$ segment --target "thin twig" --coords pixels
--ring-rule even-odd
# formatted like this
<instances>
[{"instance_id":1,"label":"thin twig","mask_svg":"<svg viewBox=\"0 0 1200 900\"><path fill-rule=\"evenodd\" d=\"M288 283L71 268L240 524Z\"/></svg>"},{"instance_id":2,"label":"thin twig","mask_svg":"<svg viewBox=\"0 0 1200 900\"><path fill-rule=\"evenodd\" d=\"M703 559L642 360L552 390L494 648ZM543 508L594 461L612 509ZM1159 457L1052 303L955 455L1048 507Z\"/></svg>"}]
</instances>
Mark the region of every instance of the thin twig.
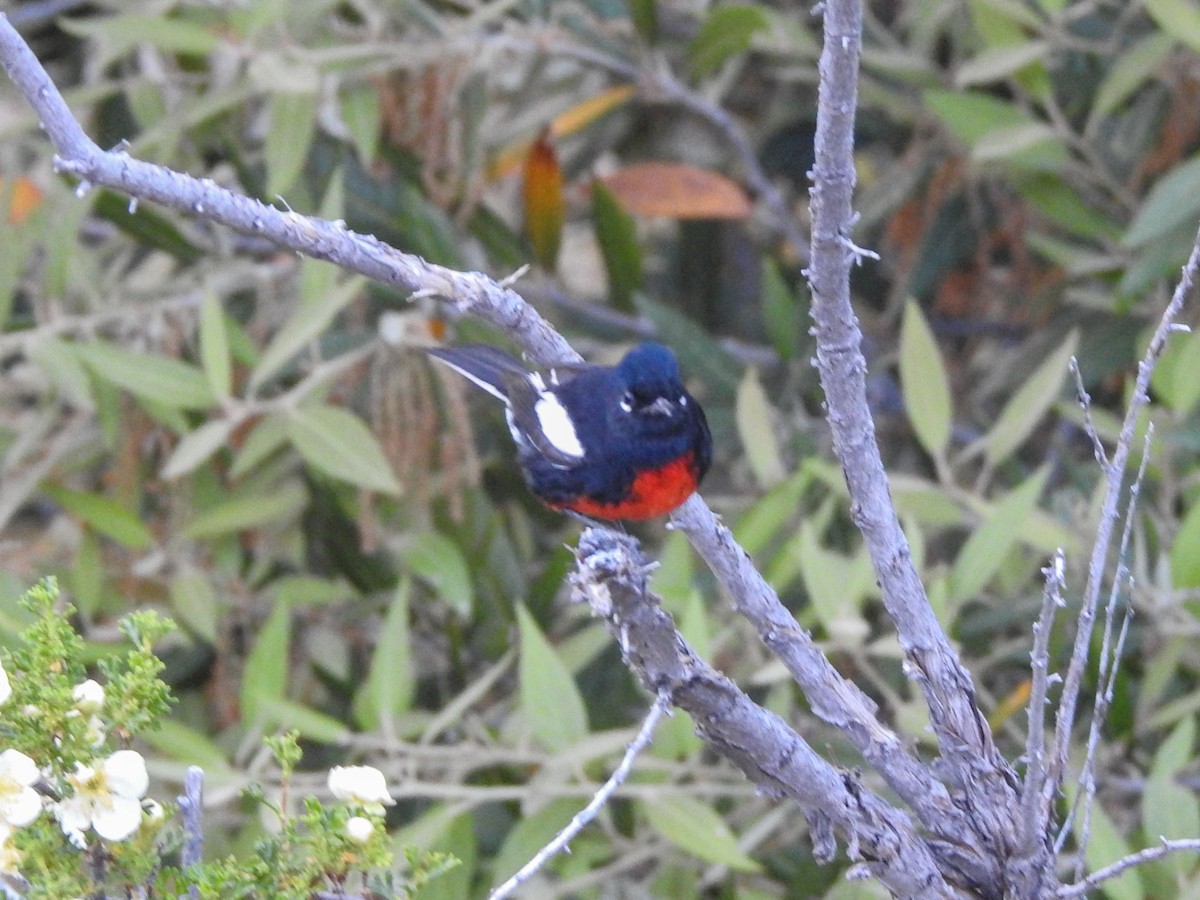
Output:
<instances>
[{"instance_id":1,"label":"thin twig","mask_svg":"<svg viewBox=\"0 0 1200 900\"><path fill-rule=\"evenodd\" d=\"M1102 728L1112 701L1121 655L1131 616L1131 606L1127 605L1116 647L1112 646L1113 625L1121 588L1127 587L1127 596L1132 596L1132 576L1126 565L1140 491L1148 466L1154 430L1151 422L1143 442L1143 453L1137 473L1131 485L1117 557L1117 571L1114 576L1105 610L1105 619L1098 667L1096 696L1090 726L1085 759L1073 808L1063 825L1055 843L1056 852L1061 849L1071 828L1072 818L1081 801L1083 805L1083 819L1078 842L1077 879L1081 877L1086 848L1090 838L1091 809L1096 790L1095 769Z\"/></svg>"},{"instance_id":2,"label":"thin twig","mask_svg":"<svg viewBox=\"0 0 1200 900\"><path fill-rule=\"evenodd\" d=\"M609 778L591 800L557 835L506 881L493 890L489 896L490 900L500 900L509 896L542 867L555 855L567 848L568 844L594 819L631 772L634 761L649 744L659 720L669 707L669 697L660 694L652 705L636 737L630 744L620 763Z\"/></svg>"},{"instance_id":3,"label":"thin twig","mask_svg":"<svg viewBox=\"0 0 1200 900\"><path fill-rule=\"evenodd\" d=\"M1104 882L1119 876L1130 869L1154 861L1174 852L1200 852L1200 838L1170 839L1160 837L1161 845L1144 849L1093 873L1083 880L1060 888L1056 895L1062 898L1081 897L1086 895Z\"/></svg>"},{"instance_id":4,"label":"thin twig","mask_svg":"<svg viewBox=\"0 0 1200 900\"><path fill-rule=\"evenodd\" d=\"M1072 354L1069 363L1069 369L1075 380L1078 403L1084 414L1084 429L1093 446L1093 453L1103 472L1108 473L1110 463L1098 431L1093 420L1091 412L1092 405L1090 396L1085 387L1077 358Z\"/></svg>"},{"instance_id":5,"label":"thin twig","mask_svg":"<svg viewBox=\"0 0 1200 900\"><path fill-rule=\"evenodd\" d=\"M1048 803L1062 784L1067 766L1077 707L1087 663L1090 643L1119 503L1125 468L1131 448L1137 420L1148 401L1150 379L1156 365L1200 268L1200 229L1188 259L1181 271L1180 279L1139 364L1133 392L1109 466L1105 470L1105 492L1098 521L1096 541L1093 546L1078 624L1055 725L1055 751L1051 761L1051 776L1045 788L1044 797Z\"/></svg>"},{"instance_id":6,"label":"thin twig","mask_svg":"<svg viewBox=\"0 0 1200 900\"><path fill-rule=\"evenodd\" d=\"M1025 752L1027 767L1021 794L1021 811L1022 833L1020 845L1023 855L1031 855L1046 838L1046 815L1042 815L1040 805L1045 774L1045 708L1051 677L1049 666L1049 647L1056 611L1065 605L1062 594L1065 584L1065 560L1061 547L1056 552L1051 563L1041 570L1045 580L1041 611L1034 626L1034 642L1031 654L1031 691L1027 709L1029 726Z\"/></svg>"}]
</instances>

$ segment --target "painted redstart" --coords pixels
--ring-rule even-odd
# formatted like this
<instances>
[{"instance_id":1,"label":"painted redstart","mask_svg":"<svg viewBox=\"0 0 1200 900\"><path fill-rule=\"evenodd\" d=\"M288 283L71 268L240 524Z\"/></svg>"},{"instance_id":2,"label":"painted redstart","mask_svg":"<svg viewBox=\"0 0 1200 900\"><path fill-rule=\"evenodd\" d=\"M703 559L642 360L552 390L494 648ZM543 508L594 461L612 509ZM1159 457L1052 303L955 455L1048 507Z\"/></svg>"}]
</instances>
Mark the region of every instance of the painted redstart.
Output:
<instances>
[{"instance_id":1,"label":"painted redstart","mask_svg":"<svg viewBox=\"0 0 1200 900\"><path fill-rule=\"evenodd\" d=\"M428 352L506 404L507 423L518 448L518 460L532 491L549 507L603 520L643 520L663 515L677 508L694 492L712 461L712 440L702 408L683 386L675 355L663 345L648 342L629 351L617 366L565 365L534 372L504 352L483 344L433 349Z\"/></svg>"}]
</instances>

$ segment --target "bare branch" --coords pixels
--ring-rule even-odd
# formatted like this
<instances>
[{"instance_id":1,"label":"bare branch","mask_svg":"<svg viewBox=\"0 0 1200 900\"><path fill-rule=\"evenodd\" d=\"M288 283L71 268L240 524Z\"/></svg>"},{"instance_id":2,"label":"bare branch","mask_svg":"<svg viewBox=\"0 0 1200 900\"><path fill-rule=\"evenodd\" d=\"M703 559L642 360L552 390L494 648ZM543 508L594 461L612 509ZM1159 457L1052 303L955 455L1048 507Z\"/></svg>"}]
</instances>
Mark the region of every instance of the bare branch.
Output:
<instances>
[{"instance_id":1,"label":"bare branch","mask_svg":"<svg viewBox=\"0 0 1200 900\"><path fill-rule=\"evenodd\" d=\"M1084 764L1079 780L1079 787L1072 810L1063 824L1055 844L1056 851L1062 848L1070 831L1075 811L1082 801L1083 813L1076 873L1076 879L1081 878L1085 852L1090 836L1091 810L1096 791L1095 769L1102 729L1112 702L1121 654L1132 615L1131 606L1127 605L1115 649L1112 643L1117 604L1122 588L1126 588L1127 597L1132 593L1132 576L1126 565L1140 491L1147 470L1154 430L1151 422L1144 439L1143 452L1138 471L1131 485L1117 557L1117 571L1113 578L1106 607L1101 649L1098 661L1097 686Z\"/></svg>"},{"instance_id":2,"label":"bare branch","mask_svg":"<svg viewBox=\"0 0 1200 900\"><path fill-rule=\"evenodd\" d=\"M1168 337L1175 329L1174 324L1191 289L1200 266L1200 230L1190 255L1181 272L1180 279L1139 364L1133 392L1109 466L1105 468L1105 493L1098 521L1097 537L1093 546L1076 634L1055 725L1055 748L1051 763L1051 777L1045 789L1052 794L1063 784L1078 701L1086 668L1088 652L1114 527L1118 519L1117 513L1124 473L1133 440L1136 423L1147 402L1150 379Z\"/></svg>"},{"instance_id":3,"label":"bare branch","mask_svg":"<svg viewBox=\"0 0 1200 900\"><path fill-rule=\"evenodd\" d=\"M572 597L588 604L618 642L626 662L650 692L668 696L672 704L690 713L705 742L743 770L753 782L773 795L797 800L808 819L818 860L827 860L835 853L834 831L846 838L850 858L864 858L871 873L898 896L930 898L957 896L944 880L929 848L915 831L909 818L866 789L854 775L835 769L778 716L758 706L730 680L697 657L648 587L648 566L633 538L605 529L588 528L579 539Z\"/></svg>"},{"instance_id":4,"label":"bare branch","mask_svg":"<svg viewBox=\"0 0 1200 900\"><path fill-rule=\"evenodd\" d=\"M1091 398L1085 387L1077 358L1073 354L1069 363L1069 369L1075 380L1078 403L1084 413L1084 429L1093 446L1093 453L1103 472L1107 474L1110 464L1100 436L1091 415Z\"/></svg>"},{"instance_id":5,"label":"bare branch","mask_svg":"<svg viewBox=\"0 0 1200 900\"><path fill-rule=\"evenodd\" d=\"M849 486L853 519L863 535L878 576L884 602L907 656L909 675L919 682L929 706L932 726L957 786L975 795L986 791L992 819L984 828L997 843L1013 831L1010 816L1015 807L1015 775L995 747L989 727L975 705L973 683L935 617L914 564L891 499L866 396L866 363L861 351L861 331L850 302L849 271L860 254L846 243L854 220L852 197L855 181L853 153L858 66L862 24L860 3L855 0L828 0L824 4L825 40L820 62L820 82L811 203L812 248L809 280L813 295L812 312L817 340L816 364L825 396L834 448Z\"/></svg>"},{"instance_id":6,"label":"bare branch","mask_svg":"<svg viewBox=\"0 0 1200 900\"><path fill-rule=\"evenodd\" d=\"M505 882L491 892L488 900L501 900L509 896L534 874L542 868L553 856L566 849L568 845L595 817L627 778L637 757L650 743L656 726L669 705L669 698L660 695L651 706L636 737L629 746L620 763L609 778L588 803L556 836Z\"/></svg>"},{"instance_id":7,"label":"bare branch","mask_svg":"<svg viewBox=\"0 0 1200 900\"><path fill-rule=\"evenodd\" d=\"M1085 896L1091 891L1104 882L1120 875L1131 868L1142 865L1176 852L1200 852L1200 838L1192 839L1168 839L1160 837L1161 845L1144 849L1095 872L1083 880L1060 888L1057 893L1058 897L1065 898Z\"/></svg>"},{"instance_id":8,"label":"bare branch","mask_svg":"<svg viewBox=\"0 0 1200 900\"><path fill-rule=\"evenodd\" d=\"M7 73L39 115L43 128L57 151L56 169L80 178L82 190L94 184L107 186L179 211L228 226L241 233L264 238L311 257L330 261L344 268L409 292L419 291L445 299L459 314L470 314L491 322L520 342L533 359L541 363L579 362L580 358L567 342L516 293L483 274L458 272L400 252L371 236L353 234L341 221L331 222L276 208L226 190L209 179L198 179L134 159L119 151L103 151L84 133L47 73L4 14L0 12L0 58Z\"/></svg>"},{"instance_id":9,"label":"bare branch","mask_svg":"<svg viewBox=\"0 0 1200 900\"><path fill-rule=\"evenodd\" d=\"M1042 569L1045 581L1041 611L1034 627L1034 644L1031 653L1032 687L1027 709L1029 726L1025 752L1027 767L1021 795L1021 819L1022 829L1020 845L1022 855L1031 856L1046 840L1049 818L1049 805L1041 802L1046 773L1045 746L1045 707L1051 677L1049 667L1049 647L1056 611L1065 605L1062 594L1065 584L1065 560L1061 548L1055 553L1051 564Z\"/></svg>"}]
</instances>

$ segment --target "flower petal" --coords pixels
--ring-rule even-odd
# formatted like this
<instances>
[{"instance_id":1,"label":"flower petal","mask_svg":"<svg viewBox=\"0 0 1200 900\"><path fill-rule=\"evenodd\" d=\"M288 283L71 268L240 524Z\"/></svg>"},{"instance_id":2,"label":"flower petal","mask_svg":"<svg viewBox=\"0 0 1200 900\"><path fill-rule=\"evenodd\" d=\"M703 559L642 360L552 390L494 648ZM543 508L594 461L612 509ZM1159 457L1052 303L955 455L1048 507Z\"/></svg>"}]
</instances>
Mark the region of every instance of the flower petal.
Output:
<instances>
[{"instance_id":1,"label":"flower petal","mask_svg":"<svg viewBox=\"0 0 1200 900\"><path fill-rule=\"evenodd\" d=\"M121 841L133 834L141 824L142 812L140 803L135 799L113 795L107 808L97 810L93 817L93 827L101 837L111 841Z\"/></svg>"},{"instance_id":2,"label":"flower petal","mask_svg":"<svg viewBox=\"0 0 1200 900\"><path fill-rule=\"evenodd\" d=\"M35 783L41 775L36 764L28 755L14 749L9 749L0 754L0 779L6 776L21 786L29 786Z\"/></svg>"},{"instance_id":3,"label":"flower petal","mask_svg":"<svg viewBox=\"0 0 1200 900\"><path fill-rule=\"evenodd\" d=\"M143 757L135 751L123 750L113 753L104 763L104 772L110 790L114 796L130 799L139 800L146 792L149 784L148 775Z\"/></svg>"},{"instance_id":4,"label":"flower petal","mask_svg":"<svg viewBox=\"0 0 1200 900\"><path fill-rule=\"evenodd\" d=\"M42 809L42 801L40 795L30 787L24 787L17 791L12 792L0 797L0 818L12 826L21 827L28 825L36 818Z\"/></svg>"}]
</instances>

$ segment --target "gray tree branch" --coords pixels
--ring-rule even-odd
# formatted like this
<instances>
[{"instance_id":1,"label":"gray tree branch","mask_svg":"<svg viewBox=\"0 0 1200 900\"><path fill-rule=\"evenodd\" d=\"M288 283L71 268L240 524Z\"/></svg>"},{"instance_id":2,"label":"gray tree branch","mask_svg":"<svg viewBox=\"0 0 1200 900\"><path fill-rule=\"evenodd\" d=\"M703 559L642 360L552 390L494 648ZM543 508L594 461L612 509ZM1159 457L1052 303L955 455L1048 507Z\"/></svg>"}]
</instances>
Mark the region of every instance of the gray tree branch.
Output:
<instances>
[{"instance_id":1,"label":"gray tree branch","mask_svg":"<svg viewBox=\"0 0 1200 900\"><path fill-rule=\"evenodd\" d=\"M863 859L872 873L898 897L931 898L959 896L944 879L928 845L918 835L910 819L865 788L856 775L838 770L823 759L781 718L757 705L728 679L694 654L647 585L650 568L633 538L609 530L590 528L583 533L577 549L578 564L572 582L573 596L600 617L620 647L624 658L649 692L665 696L692 716L698 731L710 745L744 771L753 782L777 796L797 800L807 816L818 859L829 860L834 854L833 832L846 839L850 858Z\"/></svg>"}]
</instances>

